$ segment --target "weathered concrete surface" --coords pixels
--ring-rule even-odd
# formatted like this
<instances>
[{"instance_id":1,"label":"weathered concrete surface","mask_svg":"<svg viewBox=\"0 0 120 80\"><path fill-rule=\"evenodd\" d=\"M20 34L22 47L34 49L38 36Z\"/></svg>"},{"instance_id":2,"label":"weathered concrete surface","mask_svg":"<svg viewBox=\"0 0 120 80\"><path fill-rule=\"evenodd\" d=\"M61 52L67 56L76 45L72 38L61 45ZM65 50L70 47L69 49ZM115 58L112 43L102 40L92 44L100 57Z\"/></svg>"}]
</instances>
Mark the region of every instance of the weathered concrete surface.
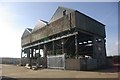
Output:
<instances>
[{"instance_id":1,"label":"weathered concrete surface","mask_svg":"<svg viewBox=\"0 0 120 80\"><path fill-rule=\"evenodd\" d=\"M118 72L114 70L115 71L111 70L107 70L93 71L76 71L62 70L48 69L34 70L36 71L28 69L27 69L24 67L13 65L4 65L6 64L2 65L2 76L5 76L13 78L118 78Z\"/></svg>"}]
</instances>

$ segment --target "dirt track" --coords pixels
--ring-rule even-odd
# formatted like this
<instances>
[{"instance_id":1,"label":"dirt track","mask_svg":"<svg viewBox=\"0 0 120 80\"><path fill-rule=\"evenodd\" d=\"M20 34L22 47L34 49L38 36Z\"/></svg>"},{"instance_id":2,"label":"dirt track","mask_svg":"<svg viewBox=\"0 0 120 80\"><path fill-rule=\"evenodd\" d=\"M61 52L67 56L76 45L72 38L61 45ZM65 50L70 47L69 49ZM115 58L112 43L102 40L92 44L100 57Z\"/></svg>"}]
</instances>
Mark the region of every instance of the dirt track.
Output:
<instances>
[{"instance_id":1,"label":"dirt track","mask_svg":"<svg viewBox=\"0 0 120 80\"><path fill-rule=\"evenodd\" d=\"M2 65L2 76L5 76L13 78L118 78L118 72L114 71L108 71L107 70L105 71L106 70L101 71L103 70L99 71L77 71L63 70L47 69L34 70L28 69L27 69L24 67L13 65L4 65L6 64Z\"/></svg>"}]
</instances>

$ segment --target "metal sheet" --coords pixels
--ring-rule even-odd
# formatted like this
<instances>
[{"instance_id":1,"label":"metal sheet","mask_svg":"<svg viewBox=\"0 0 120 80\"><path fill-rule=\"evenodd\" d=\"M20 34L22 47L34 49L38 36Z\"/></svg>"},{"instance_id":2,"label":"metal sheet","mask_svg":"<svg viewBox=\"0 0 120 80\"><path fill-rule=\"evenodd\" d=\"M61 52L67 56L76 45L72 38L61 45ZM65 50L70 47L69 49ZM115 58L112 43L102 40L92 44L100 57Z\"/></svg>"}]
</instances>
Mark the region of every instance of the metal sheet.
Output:
<instances>
[{"instance_id":1,"label":"metal sheet","mask_svg":"<svg viewBox=\"0 0 120 80\"><path fill-rule=\"evenodd\" d=\"M54 68L65 69L65 54L61 55L51 56L47 56L47 67L50 68Z\"/></svg>"}]
</instances>

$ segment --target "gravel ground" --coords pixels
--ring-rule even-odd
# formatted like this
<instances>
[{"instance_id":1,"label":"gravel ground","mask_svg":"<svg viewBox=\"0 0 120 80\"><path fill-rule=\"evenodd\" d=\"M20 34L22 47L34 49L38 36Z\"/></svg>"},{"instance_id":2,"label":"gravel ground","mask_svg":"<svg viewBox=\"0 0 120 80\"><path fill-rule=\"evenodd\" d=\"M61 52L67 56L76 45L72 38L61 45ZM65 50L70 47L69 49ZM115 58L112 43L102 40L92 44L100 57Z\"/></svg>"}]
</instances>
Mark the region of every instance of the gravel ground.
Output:
<instances>
[{"instance_id":1,"label":"gravel ground","mask_svg":"<svg viewBox=\"0 0 120 80\"><path fill-rule=\"evenodd\" d=\"M118 78L118 72L115 70L105 69L107 70L92 71L79 71L65 70L49 69L42 69L36 70L26 69L25 67L21 66L11 65L3 64L2 67L2 76L4 76L12 78Z\"/></svg>"}]
</instances>

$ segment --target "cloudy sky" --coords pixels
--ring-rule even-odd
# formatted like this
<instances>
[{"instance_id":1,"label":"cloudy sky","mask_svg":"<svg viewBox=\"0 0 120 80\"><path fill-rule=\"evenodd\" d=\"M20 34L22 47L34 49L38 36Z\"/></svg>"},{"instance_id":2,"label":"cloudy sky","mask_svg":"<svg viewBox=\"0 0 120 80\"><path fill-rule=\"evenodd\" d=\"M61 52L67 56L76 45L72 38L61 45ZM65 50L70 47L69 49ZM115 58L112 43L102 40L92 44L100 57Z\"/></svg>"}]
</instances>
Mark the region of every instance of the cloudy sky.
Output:
<instances>
[{"instance_id":1,"label":"cloudy sky","mask_svg":"<svg viewBox=\"0 0 120 80\"><path fill-rule=\"evenodd\" d=\"M117 55L118 53L118 3L116 2L63 2L58 3L48 2L47 3L39 2L3 2L1 3L0 4L0 37L1 35L0 42L0 57L20 57L21 53L21 38L23 31L24 33L25 28L31 28L33 29L36 23L39 19L43 19L44 20L49 21L52 16L57 8L59 7L57 6L61 6L69 8L75 9L93 18L101 22L106 25L106 36L107 34L106 41L107 39L106 45L107 51L107 55L111 56L112 55Z\"/></svg>"}]
</instances>

